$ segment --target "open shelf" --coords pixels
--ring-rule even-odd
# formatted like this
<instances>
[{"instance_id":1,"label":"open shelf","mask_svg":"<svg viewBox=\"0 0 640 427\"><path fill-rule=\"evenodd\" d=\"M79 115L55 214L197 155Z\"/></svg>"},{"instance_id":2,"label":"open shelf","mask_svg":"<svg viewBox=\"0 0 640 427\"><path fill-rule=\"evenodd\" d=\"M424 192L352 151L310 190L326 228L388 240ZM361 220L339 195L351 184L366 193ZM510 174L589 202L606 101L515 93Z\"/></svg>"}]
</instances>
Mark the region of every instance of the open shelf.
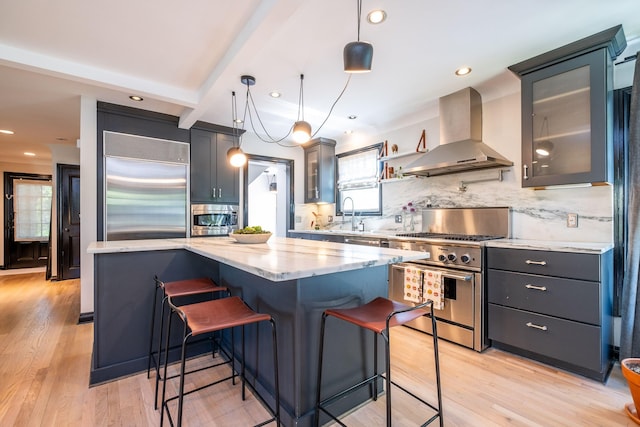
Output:
<instances>
[{"instance_id":1,"label":"open shelf","mask_svg":"<svg viewBox=\"0 0 640 427\"><path fill-rule=\"evenodd\" d=\"M413 155L422 154L426 153L429 150L425 150L423 151L418 151L402 153L398 153L382 157L379 157L378 161L387 161L393 159L401 158L406 157Z\"/></svg>"}]
</instances>

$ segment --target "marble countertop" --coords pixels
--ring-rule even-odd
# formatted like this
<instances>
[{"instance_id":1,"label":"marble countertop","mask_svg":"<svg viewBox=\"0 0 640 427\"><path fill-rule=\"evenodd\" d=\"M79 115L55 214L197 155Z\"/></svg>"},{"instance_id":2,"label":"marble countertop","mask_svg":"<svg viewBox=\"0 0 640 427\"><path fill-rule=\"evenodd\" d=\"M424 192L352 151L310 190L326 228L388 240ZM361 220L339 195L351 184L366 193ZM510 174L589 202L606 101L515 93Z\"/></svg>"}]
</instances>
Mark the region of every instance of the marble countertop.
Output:
<instances>
[{"instance_id":1,"label":"marble countertop","mask_svg":"<svg viewBox=\"0 0 640 427\"><path fill-rule=\"evenodd\" d=\"M577 242L557 241L518 239L505 239L488 240L483 243L487 247L498 247L520 249L541 250L545 250L567 252L590 253L601 254L613 248L613 243L607 242ZM410 237L398 237L393 230L386 232L382 230L376 231L368 231L362 232L342 230L290 230L291 233L307 233L350 236L359 236L377 238L383 238L399 240L438 240L433 238L425 239Z\"/></svg>"},{"instance_id":2,"label":"marble countertop","mask_svg":"<svg viewBox=\"0 0 640 427\"><path fill-rule=\"evenodd\" d=\"M316 241L272 236L265 244L241 244L228 237L217 237L116 241L90 243L87 253L95 254L184 249L273 281L284 281L319 275L409 261L426 258L429 253L385 248Z\"/></svg>"},{"instance_id":3,"label":"marble countertop","mask_svg":"<svg viewBox=\"0 0 640 427\"><path fill-rule=\"evenodd\" d=\"M605 242L570 242L529 240L519 239L499 239L486 242L487 247L509 248L518 249L543 250L565 252L602 254L613 248L613 244Z\"/></svg>"}]
</instances>

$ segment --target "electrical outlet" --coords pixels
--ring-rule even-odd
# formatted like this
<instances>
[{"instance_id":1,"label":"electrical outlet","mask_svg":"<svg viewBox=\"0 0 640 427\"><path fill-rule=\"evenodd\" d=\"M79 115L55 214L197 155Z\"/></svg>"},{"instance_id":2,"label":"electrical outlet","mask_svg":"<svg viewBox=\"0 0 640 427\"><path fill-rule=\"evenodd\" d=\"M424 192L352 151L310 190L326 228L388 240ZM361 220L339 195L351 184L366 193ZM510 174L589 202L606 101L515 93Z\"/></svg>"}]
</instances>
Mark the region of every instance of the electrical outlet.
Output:
<instances>
[{"instance_id":1,"label":"electrical outlet","mask_svg":"<svg viewBox=\"0 0 640 427\"><path fill-rule=\"evenodd\" d=\"M567 227L572 228L577 228L578 226L578 214L576 213L571 213L567 214Z\"/></svg>"},{"instance_id":2,"label":"electrical outlet","mask_svg":"<svg viewBox=\"0 0 640 427\"><path fill-rule=\"evenodd\" d=\"M395 215L395 223L402 223L402 215Z\"/></svg>"},{"instance_id":3,"label":"electrical outlet","mask_svg":"<svg viewBox=\"0 0 640 427\"><path fill-rule=\"evenodd\" d=\"M328 215L328 223L332 223L334 219L333 215Z\"/></svg>"},{"instance_id":4,"label":"electrical outlet","mask_svg":"<svg viewBox=\"0 0 640 427\"><path fill-rule=\"evenodd\" d=\"M295 223L301 223L302 221L302 217L300 216L295 216Z\"/></svg>"}]
</instances>

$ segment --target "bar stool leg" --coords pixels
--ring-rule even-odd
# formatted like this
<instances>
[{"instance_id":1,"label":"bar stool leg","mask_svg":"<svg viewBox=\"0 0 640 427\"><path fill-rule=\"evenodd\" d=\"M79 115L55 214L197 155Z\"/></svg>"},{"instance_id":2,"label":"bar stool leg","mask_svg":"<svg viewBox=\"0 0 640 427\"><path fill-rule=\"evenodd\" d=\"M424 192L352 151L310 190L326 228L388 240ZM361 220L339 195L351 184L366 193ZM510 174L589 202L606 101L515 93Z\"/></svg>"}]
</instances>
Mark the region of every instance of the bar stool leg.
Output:
<instances>
[{"instance_id":1,"label":"bar stool leg","mask_svg":"<svg viewBox=\"0 0 640 427\"><path fill-rule=\"evenodd\" d=\"M167 415L170 416L167 405L165 401L166 393L166 388L167 368L168 364L169 352L165 352L163 371L162 401L161 402L161 416L160 427L164 426L163 425L164 420L164 416L165 406L167 409ZM166 346L170 345L169 344L170 333L172 320L172 316L169 316L167 328L166 339Z\"/></svg>"},{"instance_id":2,"label":"bar stool leg","mask_svg":"<svg viewBox=\"0 0 640 427\"><path fill-rule=\"evenodd\" d=\"M181 427L182 423L183 402L184 398L185 367L186 363L186 344L188 339L191 334L188 331L188 327L186 321L184 324L184 337L182 346L181 357L180 380L179 388L177 424L178 427Z\"/></svg>"},{"instance_id":3,"label":"bar stool leg","mask_svg":"<svg viewBox=\"0 0 640 427\"><path fill-rule=\"evenodd\" d=\"M326 318L327 317L326 313L322 313L321 325L320 338L318 362L318 368L316 390L316 403L314 421L314 426L319 427L320 417L320 413L321 389L322 377L323 357L323 353L325 328Z\"/></svg>"},{"instance_id":4,"label":"bar stool leg","mask_svg":"<svg viewBox=\"0 0 640 427\"><path fill-rule=\"evenodd\" d=\"M384 336L385 342L386 369L386 376L385 374L386 382L386 413L387 427L391 427L392 418L391 405L391 374L390 351L390 346L389 337ZM388 326L387 327L387 331L389 331Z\"/></svg>"},{"instance_id":5,"label":"bar stool leg","mask_svg":"<svg viewBox=\"0 0 640 427\"><path fill-rule=\"evenodd\" d=\"M436 320L433 311L433 303L430 308L430 312L432 327L432 333L434 353L434 360L436 379L437 399L438 405L439 421L440 427L444 427L443 417L442 410L442 402L441 381L440 374L439 355L438 344Z\"/></svg>"},{"instance_id":6,"label":"bar stool leg","mask_svg":"<svg viewBox=\"0 0 640 427\"><path fill-rule=\"evenodd\" d=\"M157 359L156 373L155 384L155 390L154 409L158 410L158 404L157 406L159 383L160 377L159 373L161 368L160 361L162 353L162 333L164 329L165 317L165 310L167 299L168 297L165 296L162 301L161 306L160 331L160 339L158 340ZM169 340L167 337L167 339L165 347L165 351L168 355L169 351ZM169 311L169 318L171 315L171 311ZM166 357L165 362L166 364Z\"/></svg>"},{"instance_id":7,"label":"bar stool leg","mask_svg":"<svg viewBox=\"0 0 640 427\"><path fill-rule=\"evenodd\" d=\"M149 356L148 360L147 379L151 378L150 377L151 361L152 359L153 341L155 329L155 320L156 316L157 300L159 287L156 285L153 302L152 308L151 321L151 327L149 337L150 335L149 344L149 348L148 352ZM159 341L163 340L162 339L162 334L160 333ZM158 361L159 361L160 355L156 355Z\"/></svg>"}]
</instances>

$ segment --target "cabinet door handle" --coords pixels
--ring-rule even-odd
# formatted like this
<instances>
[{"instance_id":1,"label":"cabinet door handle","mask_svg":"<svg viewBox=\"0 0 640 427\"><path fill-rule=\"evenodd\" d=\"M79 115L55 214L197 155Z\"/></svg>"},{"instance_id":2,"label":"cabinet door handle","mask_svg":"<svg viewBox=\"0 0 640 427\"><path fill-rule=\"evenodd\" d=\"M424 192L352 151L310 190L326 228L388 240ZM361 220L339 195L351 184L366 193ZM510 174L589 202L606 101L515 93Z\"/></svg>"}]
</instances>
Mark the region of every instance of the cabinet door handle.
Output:
<instances>
[{"instance_id":1,"label":"cabinet door handle","mask_svg":"<svg viewBox=\"0 0 640 427\"><path fill-rule=\"evenodd\" d=\"M216 193L214 188L211 188L211 197L214 198L216 197Z\"/></svg>"},{"instance_id":2,"label":"cabinet door handle","mask_svg":"<svg viewBox=\"0 0 640 427\"><path fill-rule=\"evenodd\" d=\"M545 291L548 289L544 286L538 286L530 284L526 284L525 287L528 289L543 291Z\"/></svg>"},{"instance_id":3,"label":"cabinet door handle","mask_svg":"<svg viewBox=\"0 0 640 427\"><path fill-rule=\"evenodd\" d=\"M524 164L526 165L523 165L523 179L527 180L529 179L528 172L528 165Z\"/></svg>"},{"instance_id":4,"label":"cabinet door handle","mask_svg":"<svg viewBox=\"0 0 640 427\"><path fill-rule=\"evenodd\" d=\"M545 266L547 264L546 261L541 261L525 260L526 264L531 265L536 265Z\"/></svg>"},{"instance_id":5,"label":"cabinet door handle","mask_svg":"<svg viewBox=\"0 0 640 427\"><path fill-rule=\"evenodd\" d=\"M531 322L527 322L526 325L528 327L538 329L543 331L547 331L547 326L542 326L534 324Z\"/></svg>"},{"instance_id":6,"label":"cabinet door handle","mask_svg":"<svg viewBox=\"0 0 640 427\"><path fill-rule=\"evenodd\" d=\"M222 196L222 188L219 188L218 191L218 198L221 198Z\"/></svg>"}]
</instances>

